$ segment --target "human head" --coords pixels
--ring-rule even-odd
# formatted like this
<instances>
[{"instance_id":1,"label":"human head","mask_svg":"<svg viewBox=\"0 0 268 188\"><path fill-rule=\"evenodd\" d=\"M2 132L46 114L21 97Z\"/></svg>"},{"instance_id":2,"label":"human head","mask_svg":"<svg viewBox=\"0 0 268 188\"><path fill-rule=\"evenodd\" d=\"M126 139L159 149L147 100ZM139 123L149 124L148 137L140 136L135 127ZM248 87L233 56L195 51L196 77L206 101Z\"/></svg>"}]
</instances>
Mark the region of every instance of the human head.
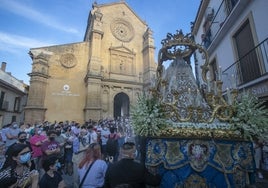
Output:
<instances>
[{"instance_id":1,"label":"human head","mask_svg":"<svg viewBox=\"0 0 268 188\"><path fill-rule=\"evenodd\" d=\"M115 128L114 127L110 127L110 132L113 133L115 132Z\"/></svg>"},{"instance_id":2,"label":"human head","mask_svg":"<svg viewBox=\"0 0 268 188\"><path fill-rule=\"evenodd\" d=\"M31 153L30 149L28 145L19 143L15 143L15 144L9 147L6 153L6 160L4 165L3 168L10 166L13 168L14 168L19 164L23 164L27 166L28 166L28 163L27 163L31 158Z\"/></svg>"},{"instance_id":3,"label":"human head","mask_svg":"<svg viewBox=\"0 0 268 188\"><path fill-rule=\"evenodd\" d=\"M57 136L60 136L61 132L61 128L62 130L61 126L56 126L55 129Z\"/></svg>"},{"instance_id":4,"label":"human head","mask_svg":"<svg viewBox=\"0 0 268 188\"><path fill-rule=\"evenodd\" d=\"M136 147L134 142L127 142L123 144L121 150L121 157L124 158L133 158L134 160L136 153Z\"/></svg>"},{"instance_id":5,"label":"human head","mask_svg":"<svg viewBox=\"0 0 268 188\"><path fill-rule=\"evenodd\" d=\"M89 145L85 153L84 160L83 158L79 165L79 168L82 168L84 165L85 164L89 162L90 161L94 161L101 158L101 149L100 144L96 143L93 143Z\"/></svg>"},{"instance_id":6,"label":"human head","mask_svg":"<svg viewBox=\"0 0 268 188\"><path fill-rule=\"evenodd\" d=\"M18 141L21 143L25 143L25 142L27 138L27 133L23 131L21 132L19 132L18 135Z\"/></svg>"},{"instance_id":7,"label":"human head","mask_svg":"<svg viewBox=\"0 0 268 188\"><path fill-rule=\"evenodd\" d=\"M47 136L48 136L50 141L54 141L56 136L57 136L56 131L54 130L49 130L47 134Z\"/></svg>"},{"instance_id":8,"label":"human head","mask_svg":"<svg viewBox=\"0 0 268 188\"><path fill-rule=\"evenodd\" d=\"M12 128L15 129L19 128L18 127L18 124L15 122L12 123Z\"/></svg>"},{"instance_id":9,"label":"human head","mask_svg":"<svg viewBox=\"0 0 268 188\"><path fill-rule=\"evenodd\" d=\"M42 128L40 127L35 127L34 130L35 135L40 135L42 132Z\"/></svg>"},{"instance_id":10,"label":"human head","mask_svg":"<svg viewBox=\"0 0 268 188\"><path fill-rule=\"evenodd\" d=\"M50 170L55 171L57 170L58 161L59 162L57 157L53 156L50 156L44 159L42 164L43 168L45 171L46 172Z\"/></svg>"},{"instance_id":11,"label":"human head","mask_svg":"<svg viewBox=\"0 0 268 188\"><path fill-rule=\"evenodd\" d=\"M88 127L88 131L91 132L92 132L94 128L92 124L91 123Z\"/></svg>"}]
</instances>

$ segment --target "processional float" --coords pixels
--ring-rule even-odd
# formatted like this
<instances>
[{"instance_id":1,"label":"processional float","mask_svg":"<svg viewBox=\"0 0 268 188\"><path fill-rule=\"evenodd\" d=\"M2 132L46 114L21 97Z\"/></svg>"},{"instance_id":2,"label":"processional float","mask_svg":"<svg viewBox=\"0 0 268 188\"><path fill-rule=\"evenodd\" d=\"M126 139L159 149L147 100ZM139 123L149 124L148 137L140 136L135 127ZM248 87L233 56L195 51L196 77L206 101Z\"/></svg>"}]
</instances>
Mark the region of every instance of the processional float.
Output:
<instances>
[{"instance_id":1,"label":"processional float","mask_svg":"<svg viewBox=\"0 0 268 188\"><path fill-rule=\"evenodd\" d=\"M149 168L157 170L162 176L162 180L161 187L187 187L191 188L196 187L243 187L254 182L254 165L252 143L243 139L241 135L231 129L229 122L234 113L234 103L238 94L238 89L234 86L231 90L227 89L225 97L223 96L221 74L220 68L213 79L209 74L209 60L207 51L200 45L195 43L192 38L191 34L184 35L182 31L178 31L174 34L168 33L166 38L162 42L162 47L159 51L155 85L150 91L152 97L157 99L160 104L169 125L160 131L158 135L147 138L146 147L146 158L145 163ZM205 62L202 66L202 80L203 84L198 85L193 73L191 65L191 59L195 53L200 53ZM164 63L171 60L169 67L165 70Z\"/></svg>"}]
</instances>

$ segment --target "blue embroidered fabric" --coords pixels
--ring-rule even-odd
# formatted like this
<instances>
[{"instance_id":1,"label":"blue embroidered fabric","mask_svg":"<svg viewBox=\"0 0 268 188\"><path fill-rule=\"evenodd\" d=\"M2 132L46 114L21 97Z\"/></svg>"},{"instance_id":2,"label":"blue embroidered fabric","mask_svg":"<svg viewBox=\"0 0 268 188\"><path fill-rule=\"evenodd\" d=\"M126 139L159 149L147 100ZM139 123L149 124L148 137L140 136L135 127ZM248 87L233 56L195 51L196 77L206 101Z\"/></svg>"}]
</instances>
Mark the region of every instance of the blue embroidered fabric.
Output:
<instances>
[{"instance_id":1,"label":"blue embroidered fabric","mask_svg":"<svg viewBox=\"0 0 268 188\"><path fill-rule=\"evenodd\" d=\"M146 151L146 164L148 167L157 168L157 170L162 176L161 188L180 187L195 187L197 184L200 187L215 187L219 188L234 187L243 187L247 184L254 184L254 174L255 166L253 156L253 147L251 142L243 141L219 140L207 140L189 139L167 138L151 138L147 140Z\"/></svg>"}]
</instances>

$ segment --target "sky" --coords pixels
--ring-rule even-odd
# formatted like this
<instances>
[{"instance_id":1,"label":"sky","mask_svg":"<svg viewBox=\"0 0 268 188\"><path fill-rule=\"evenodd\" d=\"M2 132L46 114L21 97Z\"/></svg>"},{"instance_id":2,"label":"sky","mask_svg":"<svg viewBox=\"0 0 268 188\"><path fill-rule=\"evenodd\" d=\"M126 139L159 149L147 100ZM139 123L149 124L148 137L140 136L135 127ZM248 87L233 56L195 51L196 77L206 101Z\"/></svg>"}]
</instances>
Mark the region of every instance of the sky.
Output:
<instances>
[{"instance_id":1,"label":"sky","mask_svg":"<svg viewBox=\"0 0 268 188\"><path fill-rule=\"evenodd\" d=\"M19 80L23 80L24 83L29 84L30 77L26 74L31 73L32 61L28 53L31 48L35 48L63 44L82 42L86 30L88 15L95 1L99 4L102 4L121 1L120 0L0 0L0 62L7 62L6 72L11 72L12 75ZM184 34L190 33L190 22L195 21L196 16L201 0L124 0L144 22L145 21L152 30L156 48L156 55L161 47L161 40L165 38L167 33L174 33L181 28Z\"/></svg>"}]
</instances>

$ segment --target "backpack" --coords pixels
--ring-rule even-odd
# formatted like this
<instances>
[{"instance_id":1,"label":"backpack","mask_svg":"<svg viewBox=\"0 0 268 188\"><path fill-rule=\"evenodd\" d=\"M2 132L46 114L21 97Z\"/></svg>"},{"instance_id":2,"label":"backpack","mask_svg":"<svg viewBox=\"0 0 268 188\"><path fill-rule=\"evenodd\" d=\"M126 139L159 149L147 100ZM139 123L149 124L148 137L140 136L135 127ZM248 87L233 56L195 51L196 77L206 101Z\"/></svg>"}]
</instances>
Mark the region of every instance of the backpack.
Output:
<instances>
[{"instance_id":1,"label":"backpack","mask_svg":"<svg viewBox=\"0 0 268 188\"><path fill-rule=\"evenodd\" d=\"M118 140L116 139L116 135L115 133L113 137L109 137L111 136L109 134L106 146L106 151L109 157L110 156L115 156L117 152L118 148Z\"/></svg>"}]
</instances>

